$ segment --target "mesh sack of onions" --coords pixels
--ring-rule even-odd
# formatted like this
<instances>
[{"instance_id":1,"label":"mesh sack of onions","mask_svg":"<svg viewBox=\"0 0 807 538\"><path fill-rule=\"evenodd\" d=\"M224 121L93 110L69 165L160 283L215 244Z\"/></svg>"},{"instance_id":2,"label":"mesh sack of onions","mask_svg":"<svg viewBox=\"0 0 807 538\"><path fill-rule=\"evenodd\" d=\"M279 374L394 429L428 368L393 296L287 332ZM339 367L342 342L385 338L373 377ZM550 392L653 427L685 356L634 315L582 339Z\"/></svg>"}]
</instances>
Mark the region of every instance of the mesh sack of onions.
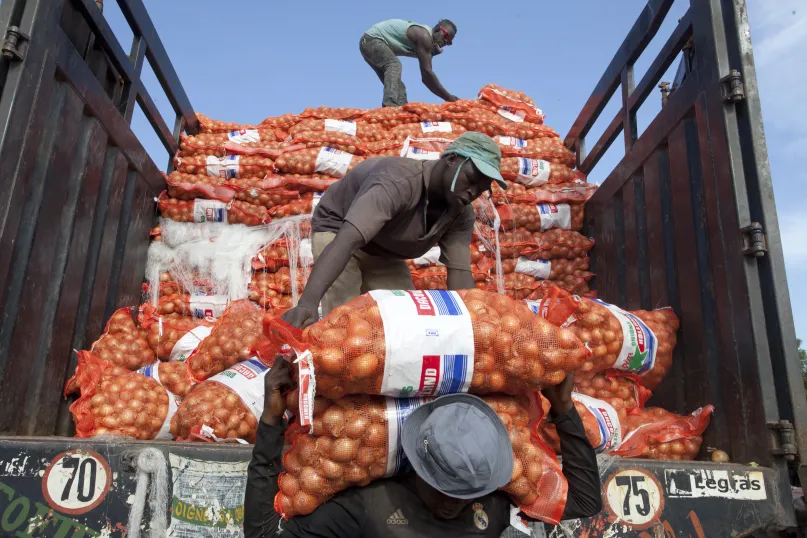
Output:
<instances>
[{"instance_id":1,"label":"mesh sack of onions","mask_svg":"<svg viewBox=\"0 0 807 538\"><path fill-rule=\"evenodd\" d=\"M451 122L431 121L423 121L421 122L401 125L389 130L387 135L393 140L402 141L409 137L417 138L432 137L451 136L455 137L465 132L465 128L458 124L452 124Z\"/></svg>"},{"instance_id":2,"label":"mesh sack of onions","mask_svg":"<svg viewBox=\"0 0 807 538\"><path fill-rule=\"evenodd\" d=\"M512 298L521 301L534 301L542 299L553 287L557 287L569 293L577 295L588 293L590 289L587 281L594 275L584 277L574 276L566 276L560 280L541 280L529 275L517 273L503 274L503 293ZM484 283L477 283L477 289L492 291L497 290L497 282L492 278Z\"/></svg>"},{"instance_id":3,"label":"mesh sack of onions","mask_svg":"<svg viewBox=\"0 0 807 538\"><path fill-rule=\"evenodd\" d=\"M264 182L262 178L248 178L226 183L226 188L231 189L236 199L256 206L260 206L270 209L279 206L289 204L300 199L301 195L299 191L287 189L265 189L261 187Z\"/></svg>"},{"instance_id":4,"label":"mesh sack of onions","mask_svg":"<svg viewBox=\"0 0 807 538\"><path fill-rule=\"evenodd\" d=\"M278 240L268 245L252 258L251 265L253 270L264 272L276 272L282 268L289 266L291 262L289 255L289 242L285 240ZM308 255L311 246L309 237L302 237L299 242L299 253L297 257L297 262L300 267L310 267L313 263L313 254Z\"/></svg>"},{"instance_id":5,"label":"mesh sack of onions","mask_svg":"<svg viewBox=\"0 0 807 538\"><path fill-rule=\"evenodd\" d=\"M320 174L337 178L341 178L357 164L364 160L364 158L331 147L323 147L319 148L308 148L285 152L276 160L275 167L279 172L295 174Z\"/></svg>"},{"instance_id":6,"label":"mesh sack of onions","mask_svg":"<svg viewBox=\"0 0 807 538\"><path fill-rule=\"evenodd\" d=\"M342 151L356 155L365 155L368 151L367 147L356 137L344 133L325 131L298 131L292 138L290 145L308 148L331 147Z\"/></svg>"},{"instance_id":7,"label":"mesh sack of onions","mask_svg":"<svg viewBox=\"0 0 807 538\"><path fill-rule=\"evenodd\" d=\"M251 288L248 293L249 299L258 305L268 313L273 316L279 316L294 307L294 299L291 295L287 295L273 290L266 290L264 291Z\"/></svg>"},{"instance_id":8,"label":"mesh sack of onions","mask_svg":"<svg viewBox=\"0 0 807 538\"><path fill-rule=\"evenodd\" d=\"M235 192L230 188L224 185L225 180L219 177L214 177L202 175L186 174L176 171L166 177L167 192L170 197L181 200L192 200L196 198L203 198L217 200L224 202L229 202L234 198Z\"/></svg>"},{"instance_id":9,"label":"mesh sack of onions","mask_svg":"<svg viewBox=\"0 0 807 538\"><path fill-rule=\"evenodd\" d=\"M250 226L256 226L270 222L271 218L266 208L238 200L234 200L229 203L225 203L218 200L211 200L198 198L186 201L171 198L164 191L158 199L158 209L162 217L178 222L196 223L211 222L226 222L230 224L242 224Z\"/></svg>"},{"instance_id":10,"label":"mesh sack of onions","mask_svg":"<svg viewBox=\"0 0 807 538\"><path fill-rule=\"evenodd\" d=\"M545 115L542 112L535 104L534 100L522 92L506 89L494 84L488 84L481 89L479 93L479 98L492 103L500 107L506 107L514 111L520 111L524 113L524 119L537 123L543 123Z\"/></svg>"},{"instance_id":11,"label":"mesh sack of onions","mask_svg":"<svg viewBox=\"0 0 807 538\"><path fill-rule=\"evenodd\" d=\"M507 180L511 180L528 187L536 187L548 184L553 184L574 181L577 177L576 173L570 168L564 165L553 164L547 161L522 157L507 157L502 159L501 166L502 177Z\"/></svg>"},{"instance_id":12,"label":"mesh sack of onions","mask_svg":"<svg viewBox=\"0 0 807 538\"><path fill-rule=\"evenodd\" d=\"M650 391L641 384L641 378L635 375L612 371L608 371L593 376L589 378L580 380L575 383L575 391L581 394L607 402L616 409L622 408L629 410L637 407L644 408L646 402L651 395Z\"/></svg>"},{"instance_id":13,"label":"mesh sack of onions","mask_svg":"<svg viewBox=\"0 0 807 538\"><path fill-rule=\"evenodd\" d=\"M565 230L552 230L545 232L530 232L523 228L519 228L512 232L499 232L499 241L502 258L525 257L531 260L538 260L575 259L587 256L594 245L594 241L577 232ZM477 238L474 243L475 248L489 256L491 251L481 248L484 244L483 238Z\"/></svg>"},{"instance_id":14,"label":"mesh sack of onions","mask_svg":"<svg viewBox=\"0 0 807 538\"><path fill-rule=\"evenodd\" d=\"M443 290L447 289L447 269L443 266L429 266L419 267L412 264L410 267L410 272L412 276L415 289L422 290ZM489 270L484 270L472 263L471 270L475 282L486 282L489 277Z\"/></svg>"},{"instance_id":15,"label":"mesh sack of onions","mask_svg":"<svg viewBox=\"0 0 807 538\"><path fill-rule=\"evenodd\" d=\"M254 130L256 126L234 123L236 122L226 122L212 119L207 116L197 112L196 115L199 121L201 133L228 133L233 131L248 130Z\"/></svg>"},{"instance_id":16,"label":"mesh sack of onions","mask_svg":"<svg viewBox=\"0 0 807 538\"><path fill-rule=\"evenodd\" d=\"M155 380L135 372L122 370L86 351L79 351L76 377L82 396L70 406L76 429L76 437L84 438L105 435L126 436L141 440L170 439L169 426L171 418L177 408L176 400Z\"/></svg>"},{"instance_id":17,"label":"mesh sack of onions","mask_svg":"<svg viewBox=\"0 0 807 538\"><path fill-rule=\"evenodd\" d=\"M613 454L618 456L654 459L695 460L703 442L702 435L709 423L714 408L711 404L698 409L689 415L679 415L660 408L634 409L628 411L623 427L623 442Z\"/></svg>"},{"instance_id":18,"label":"mesh sack of onions","mask_svg":"<svg viewBox=\"0 0 807 538\"><path fill-rule=\"evenodd\" d=\"M543 160L559 166L563 166L573 169L576 165L576 158L574 153L564 146L562 141L558 138L549 137L543 138L535 138L527 140L514 136L501 135L493 137L502 151L503 157L508 158L518 157Z\"/></svg>"},{"instance_id":19,"label":"mesh sack of onions","mask_svg":"<svg viewBox=\"0 0 807 538\"><path fill-rule=\"evenodd\" d=\"M248 359L253 356L252 349L261 336L261 332L263 311L248 300L244 299L232 302L221 317L214 325L209 336L204 339L188 358L186 362L190 376L197 381L202 381L231 367L237 363Z\"/></svg>"},{"instance_id":20,"label":"mesh sack of onions","mask_svg":"<svg viewBox=\"0 0 807 538\"><path fill-rule=\"evenodd\" d=\"M475 107L471 109L463 112L447 112L443 115L445 120L463 127L467 131L471 131L480 132L490 137L503 135L506 129L504 125L504 121L499 115L481 108Z\"/></svg>"},{"instance_id":21,"label":"mesh sack of onions","mask_svg":"<svg viewBox=\"0 0 807 538\"><path fill-rule=\"evenodd\" d=\"M578 231L582 228L584 216L584 204L561 204L543 203L541 204L511 204L497 207L503 228L510 230L517 228L523 228L530 232L544 232L554 229Z\"/></svg>"},{"instance_id":22,"label":"mesh sack of onions","mask_svg":"<svg viewBox=\"0 0 807 538\"><path fill-rule=\"evenodd\" d=\"M587 438L592 447L598 453L612 453L620 447L623 434L622 425L628 416L624 407L617 409L605 401L574 392L572 398L576 409L581 418ZM560 440L555 426L550 420L543 420L540 425L540 436L556 453L560 454ZM549 403L544 399L544 412L549 413Z\"/></svg>"},{"instance_id":23,"label":"mesh sack of onions","mask_svg":"<svg viewBox=\"0 0 807 538\"><path fill-rule=\"evenodd\" d=\"M278 478L279 491L275 499L275 510L285 518L309 514L338 492L353 486L364 486L375 480L408 470L409 466L400 444L400 425L411 412L428 400L419 398L397 399L374 396L349 396L332 402L318 397L314 409L313 434L295 425L286 433L292 447L283 456L283 471ZM567 486L556 457L532 432L540 417L540 404L527 397L497 396L482 397L499 414L509 433L514 452L514 467L511 482L503 488L524 513L532 517L557 524L565 505Z\"/></svg>"},{"instance_id":24,"label":"mesh sack of onions","mask_svg":"<svg viewBox=\"0 0 807 538\"><path fill-rule=\"evenodd\" d=\"M510 203L532 204L549 203L576 203L581 204L587 202L598 188L596 184L589 184L579 179L555 184L548 184L537 187L527 187L521 184L510 181L506 181L509 190L504 191L495 182L492 184L493 200L498 205Z\"/></svg>"},{"instance_id":25,"label":"mesh sack of onions","mask_svg":"<svg viewBox=\"0 0 807 538\"><path fill-rule=\"evenodd\" d=\"M334 310L322 320L301 331L294 329L278 318L264 318L264 334L276 349L288 344L300 358L300 381L308 389L301 391L301 397L310 403L316 393L332 400L349 394L376 394L395 397L434 396L457 392L522 394L558 383L584 362L587 350L571 331L558 328L533 313L526 304L498 294L477 290L448 291L438 290L393 291L377 290L361 296ZM304 425L311 418L301 415Z\"/></svg>"},{"instance_id":26,"label":"mesh sack of onions","mask_svg":"<svg viewBox=\"0 0 807 538\"><path fill-rule=\"evenodd\" d=\"M313 174L270 174L263 178L250 180L251 187L266 190L285 190L296 191L301 193L308 192L323 192L339 179L328 176Z\"/></svg>"},{"instance_id":27,"label":"mesh sack of onions","mask_svg":"<svg viewBox=\"0 0 807 538\"><path fill-rule=\"evenodd\" d=\"M177 314L181 316L188 316L200 320L204 319L208 320L220 318L223 315L228 303L227 297L222 295L212 295L208 296L200 295L178 294L164 296L158 299L158 305L153 309L154 315L165 316L169 316Z\"/></svg>"},{"instance_id":28,"label":"mesh sack of onions","mask_svg":"<svg viewBox=\"0 0 807 538\"><path fill-rule=\"evenodd\" d=\"M401 107L383 107L367 111L363 117L359 120L359 124L375 125L387 130L392 129L400 125L417 122L419 118L416 114L408 111Z\"/></svg>"},{"instance_id":29,"label":"mesh sack of onions","mask_svg":"<svg viewBox=\"0 0 807 538\"><path fill-rule=\"evenodd\" d=\"M293 137L300 133L307 132L318 132L339 133L356 137L360 140L365 143L382 140L387 138L386 129L377 124L359 123L350 121L327 118L325 119L305 119L290 129L289 134Z\"/></svg>"},{"instance_id":30,"label":"mesh sack of onions","mask_svg":"<svg viewBox=\"0 0 807 538\"><path fill-rule=\"evenodd\" d=\"M399 156L407 158L421 160L438 160L446 149L451 145L458 135L449 133L438 133L433 136L413 138L406 138L401 146Z\"/></svg>"},{"instance_id":31,"label":"mesh sack of onions","mask_svg":"<svg viewBox=\"0 0 807 538\"><path fill-rule=\"evenodd\" d=\"M303 193L296 199L284 204L275 206L269 209L269 215L274 219L281 219L292 216L303 215L310 215L315 207L315 200L319 201L320 195L313 193Z\"/></svg>"},{"instance_id":32,"label":"mesh sack of onions","mask_svg":"<svg viewBox=\"0 0 807 538\"><path fill-rule=\"evenodd\" d=\"M273 129L278 134L278 138L285 138L285 136L280 136L280 132L287 132L300 122L302 120L299 116L292 114L284 114L284 115L273 117L268 117L260 123L259 127Z\"/></svg>"},{"instance_id":33,"label":"mesh sack of onions","mask_svg":"<svg viewBox=\"0 0 807 538\"><path fill-rule=\"evenodd\" d=\"M652 311L627 311L597 299L581 298L570 318L562 321L562 325L569 327L592 352L575 376L578 381L591 377L595 374L611 369L638 375L646 388L654 390L669 370L676 341L676 334L679 324L678 319L670 307ZM546 304L552 303L566 292L560 292L544 299Z\"/></svg>"},{"instance_id":34,"label":"mesh sack of onions","mask_svg":"<svg viewBox=\"0 0 807 538\"><path fill-rule=\"evenodd\" d=\"M154 364L146 366L136 372L142 375L151 378L164 387L170 393L175 396L180 400L186 397L196 383L188 374L187 367L183 361L158 362Z\"/></svg>"},{"instance_id":35,"label":"mesh sack of onions","mask_svg":"<svg viewBox=\"0 0 807 538\"><path fill-rule=\"evenodd\" d=\"M258 419L263 411L264 399L264 377L269 368L257 359L251 358L240 362L196 385L182 402L171 420L170 431L177 441L220 441L254 443L257 430Z\"/></svg>"},{"instance_id":36,"label":"mesh sack of onions","mask_svg":"<svg viewBox=\"0 0 807 538\"><path fill-rule=\"evenodd\" d=\"M327 119L329 118L341 120L354 120L363 116L367 112L363 109L353 108L333 108L324 106L313 108L307 108L298 116L301 118L306 118Z\"/></svg>"},{"instance_id":37,"label":"mesh sack of onions","mask_svg":"<svg viewBox=\"0 0 807 538\"><path fill-rule=\"evenodd\" d=\"M190 353L210 332L210 322L205 319L175 313L163 316L155 315L146 315L142 325L147 331L147 340L150 348L158 359L165 361L184 361ZM143 306L143 311L153 311L152 305Z\"/></svg>"},{"instance_id":38,"label":"mesh sack of onions","mask_svg":"<svg viewBox=\"0 0 807 538\"><path fill-rule=\"evenodd\" d=\"M262 177L274 170L274 161L268 157L256 155L228 155L221 158L215 156L194 155L196 156L179 157L175 158L174 163L177 170L184 173L204 175L226 179L253 177Z\"/></svg>"},{"instance_id":39,"label":"mesh sack of onions","mask_svg":"<svg viewBox=\"0 0 807 538\"><path fill-rule=\"evenodd\" d=\"M292 283L291 270L287 267L283 267L275 272L254 272L250 284L250 289L256 289L260 291L271 290L275 291L281 294L291 295L295 286L298 294L303 290L308 276L307 268L298 267L295 276L295 281Z\"/></svg>"},{"instance_id":40,"label":"mesh sack of onions","mask_svg":"<svg viewBox=\"0 0 807 538\"><path fill-rule=\"evenodd\" d=\"M588 271L590 262L588 257L569 259L545 260L531 260L525 257L516 258L502 258L502 270L504 274L514 273L527 275L539 280L563 281L569 277L581 277L589 279L594 275Z\"/></svg>"},{"instance_id":41,"label":"mesh sack of onions","mask_svg":"<svg viewBox=\"0 0 807 538\"><path fill-rule=\"evenodd\" d=\"M107 361L117 366L123 367L129 370L136 370L144 366L156 362L156 356L149 346L145 329L137 326L132 316L131 309L127 308L122 308L114 312L107 324L103 334L91 347L90 352L102 360Z\"/></svg>"},{"instance_id":42,"label":"mesh sack of onions","mask_svg":"<svg viewBox=\"0 0 807 538\"><path fill-rule=\"evenodd\" d=\"M367 143L370 158L371 157L396 156L400 156L404 145L404 141L386 139Z\"/></svg>"},{"instance_id":43,"label":"mesh sack of onions","mask_svg":"<svg viewBox=\"0 0 807 538\"><path fill-rule=\"evenodd\" d=\"M269 129L242 129L227 132L215 133L204 133L193 136L182 134L180 138L180 151L183 157L187 157L200 155L205 156L212 155L218 157L225 157L228 153L227 145L232 143L253 149L280 149L276 144L279 141L274 131Z\"/></svg>"}]
</instances>

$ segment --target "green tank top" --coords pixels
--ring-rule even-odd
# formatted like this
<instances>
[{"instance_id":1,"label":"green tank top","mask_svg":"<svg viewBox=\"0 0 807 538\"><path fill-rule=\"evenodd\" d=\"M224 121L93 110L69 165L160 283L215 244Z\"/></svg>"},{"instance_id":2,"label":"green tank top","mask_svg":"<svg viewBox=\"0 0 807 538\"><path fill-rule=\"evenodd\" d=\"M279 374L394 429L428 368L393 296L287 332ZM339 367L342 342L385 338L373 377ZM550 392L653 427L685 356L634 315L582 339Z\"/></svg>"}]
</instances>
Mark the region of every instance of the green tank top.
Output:
<instances>
[{"instance_id":1,"label":"green tank top","mask_svg":"<svg viewBox=\"0 0 807 538\"><path fill-rule=\"evenodd\" d=\"M407 37L407 31L410 26L418 26L424 28L431 34L432 28L426 25L418 24L411 21L400 19L390 19L376 24L365 33L370 37L380 39L389 45L393 52L398 56L404 56L415 57L415 47L411 40Z\"/></svg>"}]
</instances>

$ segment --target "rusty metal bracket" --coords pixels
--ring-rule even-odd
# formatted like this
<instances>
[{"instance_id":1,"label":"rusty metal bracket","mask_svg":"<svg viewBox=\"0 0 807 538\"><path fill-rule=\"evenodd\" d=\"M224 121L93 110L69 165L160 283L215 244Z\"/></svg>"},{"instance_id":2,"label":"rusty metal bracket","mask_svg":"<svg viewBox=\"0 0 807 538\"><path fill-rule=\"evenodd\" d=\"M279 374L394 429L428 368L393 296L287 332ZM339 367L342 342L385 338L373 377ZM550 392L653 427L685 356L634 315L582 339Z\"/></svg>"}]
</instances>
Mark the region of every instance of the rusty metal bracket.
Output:
<instances>
[{"instance_id":1,"label":"rusty metal bracket","mask_svg":"<svg viewBox=\"0 0 807 538\"><path fill-rule=\"evenodd\" d=\"M739 71L732 69L729 74L721 79L721 97L724 102L736 103L745 99L745 91L743 82Z\"/></svg>"},{"instance_id":2,"label":"rusty metal bracket","mask_svg":"<svg viewBox=\"0 0 807 538\"><path fill-rule=\"evenodd\" d=\"M28 46L23 46L24 43L30 41L30 37L24 33L16 26L9 26L3 41L2 48L2 54L6 59L21 61L25 58L25 52Z\"/></svg>"},{"instance_id":3,"label":"rusty metal bracket","mask_svg":"<svg viewBox=\"0 0 807 538\"><path fill-rule=\"evenodd\" d=\"M668 82L661 82L658 86L661 92L662 98L662 109L666 105L669 99L671 92L671 87L670 89L671 84Z\"/></svg>"},{"instance_id":4,"label":"rusty metal bracket","mask_svg":"<svg viewBox=\"0 0 807 538\"><path fill-rule=\"evenodd\" d=\"M798 454L798 450L795 441L795 431L791 422L786 420L775 421L767 424L771 434L770 436L772 449L771 450L772 454L783 457L788 461L794 461Z\"/></svg>"},{"instance_id":5,"label":"rusty metal bracket","mask_svg":"<svg viewBox=\"0 0 807 538\"><path fill-rule=\"evenodd\" d=\"M756 257L763 257L768 252L766 238L764 231L761 224L757 222L752 222L751 224L741 229L743 236L743 254L747 256Z\"/></svg>"}]
</instances>

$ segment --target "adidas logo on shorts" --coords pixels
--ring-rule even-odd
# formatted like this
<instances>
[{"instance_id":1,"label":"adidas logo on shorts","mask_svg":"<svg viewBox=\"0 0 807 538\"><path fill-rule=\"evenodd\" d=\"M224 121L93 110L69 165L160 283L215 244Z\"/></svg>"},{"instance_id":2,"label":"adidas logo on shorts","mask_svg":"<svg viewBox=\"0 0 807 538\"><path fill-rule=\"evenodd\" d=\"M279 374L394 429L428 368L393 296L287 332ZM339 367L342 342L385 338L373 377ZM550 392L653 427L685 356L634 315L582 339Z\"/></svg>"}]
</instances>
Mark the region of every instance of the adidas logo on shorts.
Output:
<instances>
[{"instance_id":1,"label":"adidas logo on shorts","mask_svg":"<svg viewBox=\"0 0 807 538\"><path fill-rule=\"evenodd\" d=\"M388 525L408 525L408 521L403 514L401 509L398 509L390 515L386 521Z\"/></svg>"}]
</instances>

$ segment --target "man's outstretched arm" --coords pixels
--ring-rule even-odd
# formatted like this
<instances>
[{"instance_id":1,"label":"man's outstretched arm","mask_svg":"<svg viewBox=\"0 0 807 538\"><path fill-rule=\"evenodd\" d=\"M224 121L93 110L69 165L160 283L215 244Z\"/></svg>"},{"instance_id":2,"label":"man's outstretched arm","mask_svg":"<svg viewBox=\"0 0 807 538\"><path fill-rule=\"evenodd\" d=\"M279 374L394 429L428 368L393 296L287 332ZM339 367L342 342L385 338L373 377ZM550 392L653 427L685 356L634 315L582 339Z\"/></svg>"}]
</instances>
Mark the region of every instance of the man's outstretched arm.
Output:
<instances>
[{"instance_id":1,"label":"man's outstretched arm","mask_svg":"<svg viewBox=\"0 0 807 538\"><path fill-rule=\"evenodd\" d=\"M407 36L414 42L416 55L419 61L422 80L425 86L433 93L446 101L452 102L459 99L447 91L442 85L432 68L433 46L432 38L429 32L424 28L413 26L408 29Z\"/></svg>"}]
</instances>

